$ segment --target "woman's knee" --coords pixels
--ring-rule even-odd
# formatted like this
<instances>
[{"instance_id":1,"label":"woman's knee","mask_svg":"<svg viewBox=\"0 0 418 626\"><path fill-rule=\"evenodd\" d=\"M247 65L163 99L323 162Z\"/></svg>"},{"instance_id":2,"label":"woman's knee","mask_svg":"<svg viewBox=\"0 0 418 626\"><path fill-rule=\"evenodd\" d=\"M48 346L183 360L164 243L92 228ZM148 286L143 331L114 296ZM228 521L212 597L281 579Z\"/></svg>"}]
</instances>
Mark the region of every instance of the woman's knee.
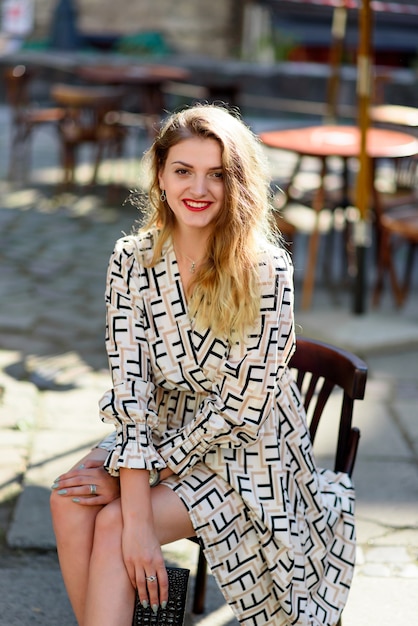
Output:
<instances>
[{"instance_id":1,"label":"woman's knee","mask_svg":"<svg viewBox=\"0 0 418 626\"><path fill-rule=\"evenodd\" d=\"M95 541L109 542L111 538L116 536L120 537L123 525L121 508L119 498L106 505L101 509L97 515L95 523Z\"/></svg>"},{"instance_id":2,"label":"woman's knee","mask_svg":"<svg viewBox=\"0 0 418 626\"><path fill-rule=\"evenodd\" d=\"M71 511L74 507L74 503L70 500L60 495L58 495L56 491L52 491L50 497L50 509L52 518L54 522L67 521Z\"/></svg>"},{"instance_id":3,"label":"woman's knee","mask_svg":"<svg viewBox=\"0 0 418 626\"><path fill-rule=\"evenodd\" d=\"M70 534L84 535L93 531L98 509L97 507L83 506L73 502L71 498L60 495L53 491L50 497L50 506L51 516L55 533L61 537Z\"/></svg>"}]
</instances>

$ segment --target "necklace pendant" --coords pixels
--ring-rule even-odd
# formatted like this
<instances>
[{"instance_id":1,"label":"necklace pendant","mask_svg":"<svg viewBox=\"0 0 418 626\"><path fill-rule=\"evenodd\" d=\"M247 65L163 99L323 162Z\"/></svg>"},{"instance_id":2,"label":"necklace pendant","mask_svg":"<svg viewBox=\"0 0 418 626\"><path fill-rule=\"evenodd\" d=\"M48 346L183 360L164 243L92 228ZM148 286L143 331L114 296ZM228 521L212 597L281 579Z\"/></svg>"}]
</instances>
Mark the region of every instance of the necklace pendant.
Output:
<instances>
[{"instance_id":1,"label":"necklace pendant","mask_svg":"<svg viewBox=\"0 0 418 626\"><path fill-rule=\"evenodd\" d=\"M190 273L194 274L195 272L196 267L196 263L193 261L191 264L190 268L189 269Z\"/></svg>"}]
</instances>

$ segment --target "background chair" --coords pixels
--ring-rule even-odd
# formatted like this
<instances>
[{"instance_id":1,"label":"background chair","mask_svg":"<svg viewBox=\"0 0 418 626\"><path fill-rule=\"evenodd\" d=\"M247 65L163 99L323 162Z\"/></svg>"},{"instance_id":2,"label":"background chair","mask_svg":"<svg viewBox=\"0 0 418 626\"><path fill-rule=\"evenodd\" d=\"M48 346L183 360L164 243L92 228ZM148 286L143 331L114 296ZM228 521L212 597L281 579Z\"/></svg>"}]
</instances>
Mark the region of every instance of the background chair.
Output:
<instances>
[{"instance_id":1,"label":"background chair","mask_svg":"<svg viewBox=\"0 0 418 626\"><path fill-rule=\"evenodd\" d=\"M393 188L392 193L386 194L381 203L374 202L378 209L376 216L377 254L377 275L373 295L373 305L377 306L380 302L386 275L388 275L396 305L400 308L405 302L410 290L414 257L418 243L418 155L405 158L396 159L393 175ZM386 104L380 104L371 108L371 118L376 125L402 131L418 137L418 108ZM406 253L403 268L398 267L397 256L401 249L406 249Z\"/></svg>"},{"instance_id":2,"label":"background chair","mask_svg":"<svg viewBox=\"0 0 418 626\"><path fill-rule=\"evenodd\" d=\"M322 342L298 336L296 350L289 365L295 372L297 384L301 392L308 420L312 442L314 442L324 410L334 390L340 390L341 403L339 415L334 418L338 420L338 433L335 447L334 464L335 471L343 471L351 475L354 468L360 434L360 430L352 425L354 401L364 399L367 376L367 366L361 359L349 352ZM202 548L200 548L195 583L193 602L193 613L200 614L204 612L207 566ZM196 538L191 538L195 543L199 543Z\"/></svg>"},{"instance_id":3,"label":"background chair","mask_svg":"<svg viewBox=\"0 0 418 626\"><path fill-rule=\"evenodd\" d=\"M59 125L62 152L63 182L66 187L75 182L75 174L77 151L84 144L92 144L95 149L95 155L93 172L91 183L95 185L99 167L106 149L112 157L120 157L122 152L125 132L121 125L116 122L109 123L106 117L110 112L120 109L123 93L120 89L95 86L84 86L57 83L51 87L51 97L58 105L64 109L65 113Z\"/></svg>"},{"instance_id":4,"label":"background chair","mask_svg":"<svg viewBox=\"0 0 418 626\"><path fill-rule=\"evenodd\" d=\"M418 137L418 108L414 107L386 104L378 104L370 108L370 116L373 126L404 132ZM418 159L416 155L410 157L400 158L394 161L394 181L397 192L401 191L410 192L416 189L418 184Z\"/></svg>"},{"instance_id":5,"label":"background chair","mask_svg":"<svg viewBox=\"0 0 418 626\"><path fill-rule=\"evenodd\" d=\"M415 193L400 200L395 198L394 202L383 208L377 218L377 243L378 247L377 276L373 294L373 305L377 306L380 302L385 279L388 275L396 305L400 307L404 304L410 291L414 258L418 243L418 195ZM397 268L397 251L401 248L407 248L403 268Z\"/></svg>"},{"instance_id":6,"label":"background chair","mask_svg":"<svg viewBox=\"0 0 418 626\"><path fill-rule=\"evenodd\" d=\"M24 65L15 65L4 70L4 77L7 103L11 108L11 140L8 177L10 181L18 178L20 173L25 177L29 170L29 158L30 154L29 143L35 129L45 125L56 126L65 113L61 107L42 107L31 103L30 87L34 74Z\"/></svg>"}]
</instances>

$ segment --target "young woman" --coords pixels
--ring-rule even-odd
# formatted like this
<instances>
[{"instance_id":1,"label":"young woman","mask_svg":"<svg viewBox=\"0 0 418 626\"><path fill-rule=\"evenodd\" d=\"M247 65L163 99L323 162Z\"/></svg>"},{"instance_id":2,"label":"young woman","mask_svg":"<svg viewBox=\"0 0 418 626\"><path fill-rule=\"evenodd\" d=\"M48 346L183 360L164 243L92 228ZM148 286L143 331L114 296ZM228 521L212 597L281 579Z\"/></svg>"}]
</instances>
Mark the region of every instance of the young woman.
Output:
<instances>
[{"instance_id":1,"label":"young woman","mask_svg":"<svg viewBox=\"0 0 418 626\"><path fill-rule=\"evenodd\" d=\"M107 280L107 347L113 386L100 400L101 419L114 425L114 432L71 471L61 476L53 486L51 505L61 569L80 626L131 626L135 588L142 602L156 609L167 601L167 577L160 545L197 534L217 582L241 625L331 625L337 622L347 596L353 572L354 551L353 490L348 476L316 469L299 392L287 366L295 346L292 271L288 254L272 237L268 170L258 140L240 119L220 107L202 104L173 115L166 121L149 152L151 176L147 222L137 233L119 240L110 259Z\"/></svg>"}]
</instances>

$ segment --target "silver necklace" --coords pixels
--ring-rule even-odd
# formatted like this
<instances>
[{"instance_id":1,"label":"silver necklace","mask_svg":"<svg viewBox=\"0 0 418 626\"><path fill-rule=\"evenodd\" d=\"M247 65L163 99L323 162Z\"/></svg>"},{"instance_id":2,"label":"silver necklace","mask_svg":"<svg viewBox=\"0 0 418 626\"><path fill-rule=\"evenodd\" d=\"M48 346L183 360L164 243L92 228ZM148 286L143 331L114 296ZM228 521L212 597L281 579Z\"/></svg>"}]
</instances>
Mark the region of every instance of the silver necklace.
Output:
<instances>
[{"instance_id":1,"label":"silver necklace","mask_svg":"<svg viewBox=\"0 0 418 626\"><path fill-rule=\"evenodd\" d=\"M189 268L189 272L193 274L195 273L196 269L196 261L195 261L186 255L184 253L183 255L191 264Z\"/></svg>"},{"instance_id":2,"label":"silver necklace","mask_svg":"<svg viewBox=\"0 0 418 626\"><path fill-rule=\"evenodd\" d=\"M195 273L198 266L202 263L203 259L196 261L189 257L185 254L182 252L180 256L181 258L186 260L190 263L189 270L190 273L193 274ZM179 257L176 252L177 259Z\"/></svg>"},{"instance_id":3,"label":"silver necklace","mask_svg":"<svg viewBox=\"0 0 418 626\"><path fill-rule=\"evenodd\" d=\"M189 270L190 273L193 274L195 273L198 266L202 261L203 260L197 261L196 261L186 255L187 254L182 253L181 256L182 258L186 260L190 263Z\"/></svg>"}]
</instances>

